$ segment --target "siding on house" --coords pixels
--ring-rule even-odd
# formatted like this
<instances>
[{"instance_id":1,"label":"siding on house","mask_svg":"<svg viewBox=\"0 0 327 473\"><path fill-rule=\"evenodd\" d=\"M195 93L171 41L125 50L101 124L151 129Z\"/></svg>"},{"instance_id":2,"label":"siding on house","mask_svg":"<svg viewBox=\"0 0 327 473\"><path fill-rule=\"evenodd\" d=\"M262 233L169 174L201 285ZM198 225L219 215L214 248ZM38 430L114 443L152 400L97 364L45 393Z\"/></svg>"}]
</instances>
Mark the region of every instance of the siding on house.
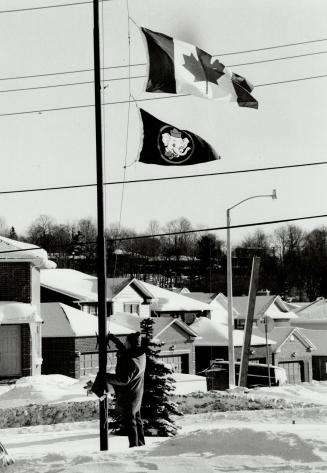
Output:
<instances>
[{"instance_id":1,"label":"siding on house","mask_svg":"<svg viewBox=\"0 0 327 473\"><path fill-rule=\"evenodd\" d=\"M307 349L295 334L284 342L279 353L279 350L273 354L273 364L278 366L279 365L283 367L283 363L299 363L301 366L303 371L302 374L303 379L301 380L308 382L312 381L312 353L309 351Z\"/></svg>"},{"instance_id":2,"label":"siding on house","mask_svg":"<svg viewBox=\"0 0 327 473\"><path fill-rule=\"evenodd\" d=\"M188 365L184 372L190 374L195 374L195 350L194 343L185 333L182 329L175 324L172 324L161 334L158 337L159 340L164 342L160 352L160 357L165 359L170 356L180 356L187 355L188 359ZM153 337L156 338L156 335ZM167 324L169 323L167 320Z\"/></svg>"}]
</instances>

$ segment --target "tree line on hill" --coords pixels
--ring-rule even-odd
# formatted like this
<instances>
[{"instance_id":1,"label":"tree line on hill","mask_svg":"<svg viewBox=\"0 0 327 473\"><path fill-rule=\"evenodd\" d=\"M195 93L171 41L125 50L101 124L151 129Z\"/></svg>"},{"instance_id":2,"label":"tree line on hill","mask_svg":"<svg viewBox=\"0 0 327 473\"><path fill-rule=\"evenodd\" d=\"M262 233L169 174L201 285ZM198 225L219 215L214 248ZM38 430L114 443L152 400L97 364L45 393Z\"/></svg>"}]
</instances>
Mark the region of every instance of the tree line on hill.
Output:
<instances>
[{"instance_id":1,"label":"tree line on hill","mask_svg":"<svg viewBox=\"0 0 327 473\"><path fill-rule=\"evenodd\" d=\"M182 233L193 230L191 222L183 217L171 221L162 226L156 221L151 221L145 231L141 235L133 230L113 224L106 230L107 252L107 269L108 277L134 277L165 287L186 287L193 291L218 292L226 293L226 242L213 233L199 232ZM294 225L284 225L269 233L258 229L249 234L238 244L233 246L233 295L243 295L248 293L252 261L254 255L261 257L259 287L263 290L269 290L271 294L278 294L287 299L304 300L314 300L319 296L327 297L327 227L321 226L309 231L304 231L301 227ZM29 227L24 235L17 235L14 227L6 227L4 220L0 218L0 229L1 235L38 245L46 250L51 258L62 268L70 268L96 275L96 246L97 230L95 222L90 218L85 218L73 223L60 224L47 215L40 215ZM154 236L164 232L165 236Z\"/></svg>"}]
</instances>

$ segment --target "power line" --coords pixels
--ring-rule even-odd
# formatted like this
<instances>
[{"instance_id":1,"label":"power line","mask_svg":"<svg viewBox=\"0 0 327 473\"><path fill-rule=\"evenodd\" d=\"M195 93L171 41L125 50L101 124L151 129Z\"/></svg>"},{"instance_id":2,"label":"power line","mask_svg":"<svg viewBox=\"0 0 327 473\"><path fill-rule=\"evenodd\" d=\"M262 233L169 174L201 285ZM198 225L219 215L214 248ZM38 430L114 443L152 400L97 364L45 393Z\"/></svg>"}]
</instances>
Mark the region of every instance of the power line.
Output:
<instances>
[{"instance_id":1,"label":"power line","mask_svg":"<svg viewBox=\"0 0 327 473\"><path fill-rule=\"evenodd\" d=\"M222 56L244 54L244 53L264 51L272 49L280 48L313 43L327 41L327 38L322 38L313 40L291 43L260 48L247 50L238 51L226 53L222 53L214 54L213 57ZM36 78L53 76L62 75L66 75L78 73L93 72L93 68L84 68L86 69L81 69L65 71L60 71L49 73L27 75L7 77L0 77L0 81L14 80ZM114 66L107 66L102 68L106 70L122 68L128 68L128 65L116 65ZM129 65L132 67L145 66L147 63L137 63ZM244 64L229 65L228 67L233 67ZM289 58L297 57L301 57L302 55L296 56L290 56ZM105 1L113 1L111 0L102 0ZM315 53L319 55L319 52Z\"/></svg>"},{"instance_id":2,"label":"power line","mask_svg":"<svg viewBox=\"0 0 327 473\"><path fill-rule=\"evenodd\" d=\"M0 10L0 14L13 13L32 11L49 9L58 8L68 7L75 6L79 6L94 3L92 2L94 1L90 0L88 1L84 1L72 3L68 3L52 5L47 5L36 7L31 7L16 9L4 10ZM100 2L106 2L111 1L113 0L100 0Z\"/></svg>"},{"instance_id":3,"label":"power line","mask_svg":"<svg viewBox=\"0 0 327 473\"><path fill-rule=\"evenodd\" d=\"M201 233L206 232L223 230L227 230L228 226L220 226L218 227L213 227L190 230L171 232L166 232L149 235L141 235L121 237L115 238L111 238L107 240L111 242L153 238L167 236L172 236L186 234ZM321 214L319 215L314 215L302 217L274 220L243 224L229 226L230 229L243 228L268 225L298 221L321 218L326 218L327 214ZM43 248L39 247L32 247L30 248L11 250L0 251L0 254L9 253L14 253L26 251L33 251L38 250ZM77 244L81 246L85 245L96 244L96 241L91 241L89 242L81 242Z\"/></svg>"},{"instance_id":4,"label":"power line","mask_svg":"<svg viewBox=\"0 0 327 473\"><path fill-rule=\"evenodd\" d=\"M89 85L93 84L93 81L83 81L79 82L56 84L52 84L44 86L26 87L22 88L8 89L0 90L0 93L8 93L15 92L30 91L71 86ZM323 54L327 53L327 50L323 50L325 51L314 52L284 57L249 62L230 65L227 65L227 67L233 67L251 65L272 62L304 57L316 55ZM144 75L139 75L137 76L133 76L105 79L103 83L108 83L116 81L121 81L126 80L144 78L148 76ZM91 70L84 70L86 71L92 71ZM34 75L29 77L35 77ZM106 67L102 70L107 69Z\"/></svg>"},{"instance_id":5,"label":"power line","mask_svg":"<svg viewBox=\"0 0 327 473\"><path fill-rule=\"evenodd\" d=\"M266 171L305 167L312 166L323 165L327 164L327 160L322 162L304 163L288 165L266 167L262 168L255 168L239 170L210 173L197 174L178 176L143 179L119 181L105 182L104 185L108 186L126 184L134 184L148 182L153 182L170 180L174 180L194 178L227 175L255 172L262 172ZM39 188L21 189L16 190L0 191L0 195L11 194L35 192L60 190L81 188L96 187L96 183L91 183L87 184L84 184L61 186Z\"/></svg>"},{"instance_id":6,"label":"power line","mask_svg":"<svg viewBox=\"0 0 327 473\"><path fill-rule=\"evenodd\" d=\"M223 230L227 230L228 226L221 226L219 227L214 227L202 229L181 231L177 232L161 233L150 235L139 235L131 237L126 237L114 238L109 241L121 241L137 239L153 238L157 237L166 236L194 233ZM254 223L241 224L237 225L232 225L229 227L230 229L243 228L257 226L269 225L274 224L305 220L319 218L323 218L327 217L327 214L323 214L319 215L315 215L302 217L275 220L265 221Z\"/></svg>"},{"instance_id":7,"label":"power line","mask_svg":"<svg viewBox=\"0 0 327 473\"><path fill-rule=\"evenodd\" d=\"M50 112L66 110L75 109L86 108L90 108L95 106L92 104L87 104L83 105L79 105L62 107L43 109L38 109L25 111L2 113L0 116L1 117L13 116L31 114L40 114L44 112ZM308 80L323 78L327 77L327 73L322 75L312 76L301 78L273 82L262 84L257 84L253 87L261 87L275 85L284 84L294 82L298 82ZM181 94L177 95L169 95L162 97L155 97L132 100L134 102L142 102L147 101L168 99L179 98L190 96L190 94ZM103 104L104 106L111 105L124 104L130 102L130 100L123 100L121 101L107 102Z\"/></svg>"}]
</instances>

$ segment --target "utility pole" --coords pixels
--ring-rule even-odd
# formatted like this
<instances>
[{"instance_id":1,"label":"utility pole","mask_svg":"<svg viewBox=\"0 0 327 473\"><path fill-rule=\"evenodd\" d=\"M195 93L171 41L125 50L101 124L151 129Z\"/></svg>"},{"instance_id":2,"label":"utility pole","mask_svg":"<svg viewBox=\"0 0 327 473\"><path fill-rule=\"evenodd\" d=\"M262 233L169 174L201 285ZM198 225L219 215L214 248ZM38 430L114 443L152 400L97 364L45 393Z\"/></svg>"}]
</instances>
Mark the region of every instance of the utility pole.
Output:
<instances>
[{"instance_id":1,"label":"utility pole","mask_svg":"<svg viewBox=\"0 0 327 473\"><path fill-rule=\"evenodd\" d=\"M232 276L232 252L231 248L230 225L231 224L230 211L232 209L227 209L226 213L227 229L227 286L228 308L228 349L229 371L229 388L234 388L236 384L235 383L235 371L234 350L233 329L234 331L233 312L233 299Z\"/></svg>"},{"instance_id":2,"label":"utility pole","mask_svg":"<svg viewBox=\"0 0 327 473\"><path fill-rule=\"evenodd\" d=\"M240 386L246 387L247 383L248 370L249 356L251 344L251 340L253 323L257 289L259 277L260 257L254 256L253 258L250 284L248 300L248 304L246 322L244 330L244 335L242 351L240 369L238 384Z\"/></svg>"},{"instance_id":3,"label":"utility pole","mask_svg":"<svg viewBox=\"0 0 327 473\"><path fill-rule=\"evenodd\" d=\"M104 379L107 367L107 346L106 342L107 320L106 270L106 252L104 230L104 193L103 170L102 139L101 98L100 54L99 33L99 0L93 0L93 14L94 26L93 30L94 50L94 81L95 103L96 150L97 191L97 268L98 290L98 329L99 375ZM100 442L100 450L108 450L108 423L107 419L108 403L106 394L99 400Z\"/></svg>"}]
</instances>

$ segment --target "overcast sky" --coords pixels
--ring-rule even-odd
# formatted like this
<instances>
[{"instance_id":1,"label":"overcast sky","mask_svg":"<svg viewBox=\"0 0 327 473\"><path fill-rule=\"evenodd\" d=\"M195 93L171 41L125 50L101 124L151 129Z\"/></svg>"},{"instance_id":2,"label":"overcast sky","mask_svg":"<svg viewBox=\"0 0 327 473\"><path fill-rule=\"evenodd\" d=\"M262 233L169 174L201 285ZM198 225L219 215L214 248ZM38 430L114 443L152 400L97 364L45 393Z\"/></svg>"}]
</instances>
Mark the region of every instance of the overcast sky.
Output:
<instances>
[{"instance_id":1,"label":"overcast sky","mask_svg":"<svg viewBox=\"0 0 327 473\"><path fill-rule=\"evenodd\" d=\"M239 108L236 104L191 97L143 101L138 104L160 119L196 133L209 142L223 158L219 161L195 166L174 167L134 164L127 168L126 180L240 170L252 168L325 161L327 144L327 77L255 88L253 94L259 102L259 110ZM327 38L326 25L327 2L322 0L129 0L130 15L137 24L196 45L212 54L221 54L220 60L256 85L327 74L327 53L292 59L241 66L239 64L327 50L327 41L247 53L241 51ZM1 160L0 191L41 187L95 183L95 162L94 108L82 108L37 113L37 110L92 104L94 100L93 84L6 93L2 90L78 82L93 81L92 72L0 81L0 114L36 110L33 114L0 116ZM195 228L225 226L226 208L251 195L271 193L273 188L277 188L278 200L255 199L232 211L232 225L322 214L326 214L326 165L313 167L125 185L121 224L141 232L153 218L161 224L182 216L188 218ZM93 67L92 4L12 13L0 13L0 78L87 69ZM0 215L19 232L24 232L29 224L41 214L51 215L58 223L96 216L96 188L0 195ZM105 181L123 180L127 130L128 104L124 103L104 106ZM100 9L103 14L103 66L128 66L128 21L126 0L106 1ZM132 163L137 157L140 141L140 124L136 104L130 105L130 115L127 163ZM118 222L122 195L122 185L106 187L106 224ZM139 29L130 22L131 64L145 64L146 53ZM73 0L0 0L0 10L14 9L75 2ZM129 80L106 83L104 102L128 100ZM131 92L136 99L159 97L144 91L144 78L131 79ZM105 79L129 77L129 68L106 69ZM326 224L326 218L299 222L305 230ZM130 67L131 76L145 75L145 65ZM233 230L233 239L240 239L253 229ZM270 232L275 227L265 226L263 230Z\"/></svg>"}]
</instances>

